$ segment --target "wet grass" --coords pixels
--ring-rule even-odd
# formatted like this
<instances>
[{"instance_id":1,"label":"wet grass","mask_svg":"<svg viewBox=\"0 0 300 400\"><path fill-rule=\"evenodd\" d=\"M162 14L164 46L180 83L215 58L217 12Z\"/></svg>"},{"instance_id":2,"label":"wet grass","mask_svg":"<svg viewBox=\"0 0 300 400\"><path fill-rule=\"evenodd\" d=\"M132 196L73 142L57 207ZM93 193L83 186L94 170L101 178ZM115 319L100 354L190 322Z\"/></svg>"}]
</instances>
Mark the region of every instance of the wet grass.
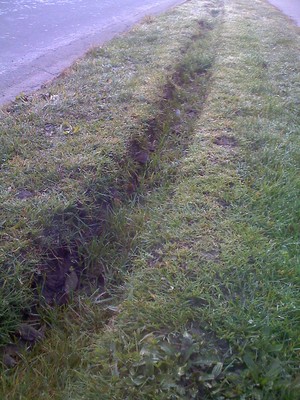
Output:
<instances>
[{"instance_id":1,"label":"wet grass","mask_svg":"<svg viewBox=\"0 0 300 400\"><path fill-rule=\"evenodd\" d=\"M200 28L206 31L193 37L194 43L181 53L166 45L164 55L176 55L176 67L161 78L159 92L156 85L158 77L150 82L144 69L139 82L147 81L145 90L153 95L143 110L145 133L142 140L136 131L123 142L135 149L137 137L139 146L131 155L151 153L145 164L138 162L134 180L124 180L131 195L113 195L109 213L105 214L103 234L88 241L81 250L90 269L100 270L106 281L105 288L94 287L89 296L79 292L65 311L47 311L42 317L46 323L51 322L53 329L16 370L2 376L3 393L7 399L34 399L42 395L46 399L128 399L297 399L299 391L299 137L299 61L296 57L299 41L298 30L264 1L229 0L222 8L222 2L188 2L165 17L149 21L121 43L131 46L146 28L153 44L154 31L165 21L164 32L170 37L169 17L193 27L196 9L201 16ZM215 18L224 23L215 25ZM135 107L127 112L136 114Z\"/></svg>"}]
</instances>

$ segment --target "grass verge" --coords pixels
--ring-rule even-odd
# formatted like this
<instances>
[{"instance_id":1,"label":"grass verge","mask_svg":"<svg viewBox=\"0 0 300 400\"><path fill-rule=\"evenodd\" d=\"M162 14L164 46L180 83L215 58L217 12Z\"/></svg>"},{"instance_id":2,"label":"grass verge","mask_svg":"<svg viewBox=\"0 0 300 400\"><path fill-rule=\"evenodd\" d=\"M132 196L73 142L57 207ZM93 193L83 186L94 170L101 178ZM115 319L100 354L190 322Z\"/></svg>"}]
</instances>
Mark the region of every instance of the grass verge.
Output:
<instances>
[{"instance_id":1,"label":"grass verge","mask_svg":"<svg viewBox=\"0 0 300 400\"><path fill-rule=\"evenodd\" d=\"M51 86L31 96L21 96L13 103L1 110L1 265L1 292L0 313L3 324L1 328L1 343L6 343L24 316L31 318L33 306L43 298L47 304L57 303L64 304L69 296L70 277L74 277L72 287L92 286L86 291L92 291L117 278L116 273L107 268L103 260L106 244L115 241L114 227L109 226L111 210L134 196L149 163L154 164L160 141L172 120L181 120L176 115L176 103L179 97L187 94L174 93L196 75L204 86L198 85L204 93L206 71L210 66L212 55L197 51L197 43L207 41L206 36L214 24L215 17L206 18L208 5L204 3L200 8L195 5L178 9L157 20L154 25L151 17L127 35L111 42L109 46L94 50ZM192 108L188 119L193 120L195 112ZM190 67L184 71L181 67L182 61ZM194 103L204 100L194 96ZM194 15L191 19L191 8Z\"/></svg>"},{"instance_id":2,"label":"grass verge","mask_svg":"<svg viewBox=\"0 0 300 400\"><path fill-rule=\"evenodd\" d=\"M17 370L1 377L6 398L33 399L37 397L61 399L107 399L242 399L298 399L299 387L299 124L299 60L295 61L299 45L298 30L264 1L229 0L225 3L223 23L208 34L209 42L202 40L191 48L181 72L200 61L193 56L201 48L200 54L216 54L215 62L210 56L211 76L205 104L197 103L197 92L204 82L200 80L203 72L194 70L188 77L188 84L179 84L172 72L172 96L165 96L175 114L167 123L159 111L154 119L165 133L157 146L159 150L139 176L139 186L131 202L116 202L114 210L106 217L110 232L102 242L100 254L105 267L119 284L106 286L106 293L98 291L88 298L80 295L68 310L52 317L57 323L49 336L26 360ZM210 23L213 15L220 15L221 2L204 2L194 1L179 8L172 15L185 12L189 15L202 6ZM190 114L195 115L187 131L183 130ZM162 102L154 101L157 106L160 111ZM171 86L166 82L163 92Z\"/></svg>"}]
</instances>

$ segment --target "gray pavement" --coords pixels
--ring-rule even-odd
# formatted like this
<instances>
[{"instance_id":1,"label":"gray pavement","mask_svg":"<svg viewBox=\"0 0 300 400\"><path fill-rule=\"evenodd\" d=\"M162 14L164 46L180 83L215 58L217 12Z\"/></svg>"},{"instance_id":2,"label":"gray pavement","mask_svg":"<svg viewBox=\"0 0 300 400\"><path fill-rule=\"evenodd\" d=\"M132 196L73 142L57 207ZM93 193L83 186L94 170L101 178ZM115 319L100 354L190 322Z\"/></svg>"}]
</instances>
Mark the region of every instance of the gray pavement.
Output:
<instances>
[{"instance_id":1,"label":"gray pavement","mask_svg":"<svg viewBox=\"0 0 300 400\"><path fill-rule=\"evenodd\" d=\"M296 22L299 27L300 25L300 0L270 0L268 1Z\"/></svg>"},{"instance_id":2,"label":"gray pavement","mask_svg":"<svg viewBox=\"0 0 300 400\"><path fill-rule=\"evenodd\" d=\"M182 3L186 0L0 0L0 105L13 99L21 92L29 93L37 89L43 84L57 76L92 46L102 44L118 34L128 29L145 15L154 14L161 12L174 5ZM300 26L300 0L269 0L269 2L294 19Z\"/></svg>"},{"instance_id":3,"label":"gray pavement","mask_svg":"<svg viewBox=\"0 0 300 400\"><path fill-rule=\"evenodd\" d=\"M21 92L28 93L38 89L41 85L57 76L92 46L102 44L118 34L128 29L144 16L159 13L174 5L183 3L183 0L32 0L0 0L0 105L13 99Z\"/></svg>"}]
</instances>

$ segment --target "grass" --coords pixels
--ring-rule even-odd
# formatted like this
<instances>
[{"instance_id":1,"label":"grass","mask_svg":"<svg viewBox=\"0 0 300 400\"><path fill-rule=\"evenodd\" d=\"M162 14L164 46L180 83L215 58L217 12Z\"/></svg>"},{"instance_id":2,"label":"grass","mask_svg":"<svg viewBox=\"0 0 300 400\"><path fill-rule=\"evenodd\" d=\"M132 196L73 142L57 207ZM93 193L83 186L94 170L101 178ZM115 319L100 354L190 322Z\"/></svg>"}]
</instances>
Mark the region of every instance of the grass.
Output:
<instances>
[{"instance_id":1,"label":"grass","mask_svg":"<svg viewBox=\"0 0 300 400\"><path fill-rule=\"evenodd\" d=\"M299 61L296 56L299 45L299 31L265 1L230 0L225 3L191 1L164 16L140 26L129 35L94 53L95 62L110 50L119 57L122 48L127 48L127 57L146 29L146 42L152 44L148 56L162 52L156 40L164 43L162 60L168 60L168 67L157 76L143 53L132 98L125 87L118 104L129 108L122 118L134 118L136 127L144 127L147 134L143 136L130 125L129 133L124 140L124 149L135 147L137 137L140 151L156 143L147 163L133 170L138 184L115 171L123 185L137 185L133 190L117 191L103 220L102 237L85 235L79 252L95 276L100 270L106 281L105 289L93 290L89 296L80 292L65 310L44 311L41 318L53 326L46 339L32 351L16 369L2 375L2 396L8 399L97 399L100 394L102 399L297 399L299 391L299 168ZM184 25L193 41L183 55L177 51L170 31L186 41L185 32L170 24L170 20ZM138 94L148 101L129 103ZM195 28L196 11L201 23ZM114 104L113 92L109 91L110 101Z\"/></svg>"},{"instance_id":2,"label":"grass","mask_svg":"<svg viewBox=\"0 0 300 400\"><path fill-rule=\"evenodd\" d=\"M169 87L172 94L172 80L184 53L196 37L204 36L207 29L198 25L203 13L203 9L195 10L195 15L191 21L189 8L182 8L180 12L172 12L153 25L150 18L126 36L113 41L109 46L93 50L60 79L44 90L30 96L21 96L1 111L1 227L1 290L4 301L1 305L1 317L5 324L1 330L1 343L7 342L9 334L15 330L18 322L36 301L28 287L40 283L45 288L42 293L48 302L62 295L65 277L72 266L80 276L95 259L89 248L94 247L100 235L105 236L107 215L111 207L130 197L135 190L143 167L136 156L141 152L147 159L151 140L151 147L155 146L155 132L150 132L153 120L159 114L164 103L165 87ZM94 277L89 276L90 281L104 274L100 263L89 270L89 274L94 268Z\"/></svg>"}]
</instances>

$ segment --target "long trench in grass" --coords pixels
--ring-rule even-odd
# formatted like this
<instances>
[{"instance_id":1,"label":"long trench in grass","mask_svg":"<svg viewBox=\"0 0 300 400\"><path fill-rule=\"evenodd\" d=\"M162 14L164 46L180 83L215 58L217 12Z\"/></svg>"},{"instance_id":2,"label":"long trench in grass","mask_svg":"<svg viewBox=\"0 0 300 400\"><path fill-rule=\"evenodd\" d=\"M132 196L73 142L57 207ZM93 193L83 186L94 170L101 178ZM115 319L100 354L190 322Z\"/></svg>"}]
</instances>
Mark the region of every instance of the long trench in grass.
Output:
<instances>
[{"instance_id":1,"label":"long trench in grass","mask_svg":"<svg viewBox=\"0 0 300 400\"><path fill-rule=\"evenodd\" d=\"M139 132L133 136L128 144L127 159L121 161L120 168L129 170L129 179L126 183L124 192L124 182L121 191L119 186L111 187L107 190L110 194L108 200L99 205L101 212L101 224L95 224L94 233L85 239L85 243L90 243L100 235L106 235L112 228L109 223L109 215L114 212L115 205L121 202L123 207L135 197L140 194L140 182L143 181L143 186L149 192L153 183L147 182L147 176L153 176L162 166L158 166L154 159L161 161L160 155L164 154L164 160L168 160L168 152L171 158L177 157L178 159L184 155L184 151L188 146L193 134L193 125L198 118L205 100L209 86L211 63L203 65L198 65L196 69L187 74L184 65L179 64L163 89L158 107L161 111L158 115L142 125L147 127L143 133ZM64 304L68 302L68 296L65 289L65 282L71 268L78 276L87 273L77 245L55 249L45 257L43 277L38 279L38 285L42 288L41 293L48 303ZM202 40L204 36L211 28L204 21L199 21L200 31L199 35L193 38L189 48L186 48L182 58L188 56L191 46ZM105 286L105 272L103 271L97 278L99 286ZM194 101L189 103L187 99L196 93ZM156 181L155 186L164 183ZM79 204L78 211L79 217L81 212Z\"/></svg>"},{"instance_id":2,"label":"long trench in grass","mask_svg":"<svg viewBox=\"0 0 300 400\"><path fill-rule=\"evenodd\" d=\"M127 168L130 177L126 183L126 190L116 186L106 189L109 194L107 201L102 201L99 205L100 221L96 221L89 229L89 234L82 238L87 247L100 237L110 237L114 228L109 221L116 208L122 206L122 212L126 213L126 205L132 204L133 199L143 196L143 190L150 192L161 185L167 180L176 179L176 171L174 177L165 177L158 174L162 167L161 163L168 163L170 159L183 157L187 148L193 137L193 126L198 119L206 99L210 84L211 68L213 64L213 54L209 63L199 64L192 70L187 71L186 64L190 52L208 36L215 27L200 19L199 24L199 34L193 37L189 45L182 53L183 62L177 66L165 85L159 98L158 103L159 115L142 124L146 129L130 139L127 151L127 159L122 160L121 168ZM78 292L90 294L91 287L105 293L107 285L119 285L123 283L118 281L119 277L114 278L112 273L108 282L106 274L105 261L96 268L96 272L91 273L89 265L85 265L85 260L81 250L82 244L62 246L45 255L42 268L43 274L35 278L33 288L36 294L36 303L33 308L35 314L41 304L48 306L66 305ZM23 316L29 325L31 311ZM78 204L78 211L79 218L84 213ZM34 326L39 330L39 323L35 318ZM157 174L157 180L152 178Z\"/></svg>"}]
</instances>

